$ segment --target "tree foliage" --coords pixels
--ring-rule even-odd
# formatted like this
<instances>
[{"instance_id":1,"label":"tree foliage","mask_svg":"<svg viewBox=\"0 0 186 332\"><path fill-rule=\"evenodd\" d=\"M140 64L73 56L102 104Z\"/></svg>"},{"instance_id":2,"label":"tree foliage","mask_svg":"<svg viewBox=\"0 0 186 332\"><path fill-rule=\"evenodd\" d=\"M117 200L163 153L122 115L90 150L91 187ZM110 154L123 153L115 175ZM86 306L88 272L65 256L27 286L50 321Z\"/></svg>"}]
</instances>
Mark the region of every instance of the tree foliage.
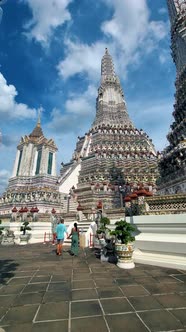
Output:
<instances>
[{"instance_id":1,"label":"tree foliage","mask_svg":"<svg viewBox=\"0 0 186 332\"><path fill-rule=\"evenodd\" d=\"M21 228L20 226L20 231L24 232L23 233L23 235L25 235L27 230L31 230L32 229L28 226L29 224L29 222L28 221L24 221L22 224Z\"/></svg>"},{"instance_id":2,"label":"tree foliage","mask_svg":"<svg viewBox=\"0 0 186 332\"><path fill-rule=\"evenodd\" d=\"M126 244L135 240L133 233L135 231L135 227L128 223L124 220L120 220L115 223L116 227L114 231L111 232L111 235L115 235L118 241L121 241L122 244Z\"/></svg>"},{"instance_id":3,"label":"tree foliage","mask_svg":"<svg viewBox=\"0 0 186 332\"><path fill-rule=\"evenodd\" d=\"M104 233L108 230L107 225L111 224L110 223L110 219L106 217L101 217L100 222L99 221L100 225L97 231L98 234Z\"/></svg>"}]
</instances>

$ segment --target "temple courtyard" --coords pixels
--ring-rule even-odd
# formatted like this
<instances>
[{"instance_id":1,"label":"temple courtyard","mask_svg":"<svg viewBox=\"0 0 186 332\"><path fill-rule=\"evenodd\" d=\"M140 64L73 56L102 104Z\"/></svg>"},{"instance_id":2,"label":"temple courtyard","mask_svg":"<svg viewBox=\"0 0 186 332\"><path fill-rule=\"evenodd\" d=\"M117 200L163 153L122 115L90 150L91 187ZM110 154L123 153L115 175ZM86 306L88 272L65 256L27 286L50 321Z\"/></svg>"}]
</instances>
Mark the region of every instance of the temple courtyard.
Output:
<instances>
[{"instance_id":1,"label":"temple courtyard","mask_svg":"<svg viewBox=\"0 0 186 332\"><path fill-rule=\"evenodd\" d=\"M71 257L66 247L62 257L55 255L55 247L51 245L33 244L34 245L0 247L1 258L0 273L0 331L12 332L49 331L77 332L84 331L94 332L143 331L186 331L186 271L136 264L135 269L127 270L119 269L116 265L101 261L96 257L93 249L80 250L79 257Z\"/></svg>"}]
</instances>

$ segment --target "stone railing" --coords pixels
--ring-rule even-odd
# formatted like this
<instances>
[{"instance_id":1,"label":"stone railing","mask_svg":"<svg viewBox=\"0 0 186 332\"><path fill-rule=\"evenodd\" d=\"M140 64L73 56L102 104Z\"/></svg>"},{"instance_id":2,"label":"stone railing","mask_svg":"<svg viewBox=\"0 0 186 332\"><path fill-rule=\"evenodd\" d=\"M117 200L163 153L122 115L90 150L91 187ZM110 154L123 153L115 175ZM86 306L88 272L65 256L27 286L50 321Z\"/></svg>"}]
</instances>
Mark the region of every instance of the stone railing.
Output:
<instances>
[{"instance_id":1,"label":"stone railing","mask_svg":"<svg viewBox=\"0 0 186 332\"><path fill-rule=\"evenodd\" d=\"M145 198L145 210L143 214L150 215L155 214L159 215L160 214L179 214L186 213L186 194L175 194L173 195L163 195L161 196L159 195L151 197Z\"/></svg>"}]
</instances>

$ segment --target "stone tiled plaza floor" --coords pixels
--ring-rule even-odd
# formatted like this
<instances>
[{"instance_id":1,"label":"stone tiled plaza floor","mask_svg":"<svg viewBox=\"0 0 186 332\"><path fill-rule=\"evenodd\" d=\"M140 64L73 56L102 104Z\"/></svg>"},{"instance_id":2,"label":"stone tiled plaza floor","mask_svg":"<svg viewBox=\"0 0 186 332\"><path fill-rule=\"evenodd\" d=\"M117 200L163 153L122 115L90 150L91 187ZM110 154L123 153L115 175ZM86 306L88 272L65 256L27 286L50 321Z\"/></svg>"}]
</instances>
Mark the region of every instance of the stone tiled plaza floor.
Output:
<instances>
[{"instance_id":1,"label":"stone tiled plaza floor","mask_svg":"<svg viewBox=\"0 0 186 332\"><path fill-rule=\"evenodd\" d=\"M0 331L13 332L47 331L78 332L87 331L91 332L148 331L186 331L186 271L137 264L134 270L123 270L112 264L100 262L95 256L93 250L80 251L79 257L71 257L67 251L63 253L63 257L55 256L54 247L50 245L36 244L36 245L0 247L1 266L0 307Z\"/></svg>"}]
</instances>

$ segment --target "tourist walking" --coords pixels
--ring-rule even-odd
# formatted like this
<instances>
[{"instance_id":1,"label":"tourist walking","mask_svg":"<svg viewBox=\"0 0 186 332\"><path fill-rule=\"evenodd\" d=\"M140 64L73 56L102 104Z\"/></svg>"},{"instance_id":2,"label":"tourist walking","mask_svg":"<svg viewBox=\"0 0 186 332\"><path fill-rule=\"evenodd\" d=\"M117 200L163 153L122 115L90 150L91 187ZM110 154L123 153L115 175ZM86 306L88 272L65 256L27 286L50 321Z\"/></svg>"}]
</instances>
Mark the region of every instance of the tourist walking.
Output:
<instances>
[{"instance_id":1,"label":"tourist walking","mask_svg":"<svg viewBox=\"0 0 186 332\"><path fill-rule=\"evenodd\" d=\"M64 240L64 233L68 234L67 233L67 230L65 225L64 224L64 220L65 219L61 218L59 223L56 228L57 240L57 249L56 251L57 255L62 255L62 248Z\"/></svg>"},{"instance_id":2,"label":"tourist walking","mask_svg":"<svg viewBox=\"0 0 186 332\"><path fill-rule=\"evenodd\" d=\"M71 236L71 255L75 255L76 256L78 255L79 241L79 230L77 226L77 223L74 223L74 227L72 228L71 233L68 237L69 239Z\"/></svg>"},{"instance_id":3,"label":"tourist walking","mask_svg":"<svg viewBox=\"0 0 186 332\"><path fill-rule=\"evenodd\" d=\"M52 216L52 244L55 245L56 244L57 236L56 232L56 228L58 224L58 221L56 216L54 216L56 215Z\"/></svg>"}]
</instances>

